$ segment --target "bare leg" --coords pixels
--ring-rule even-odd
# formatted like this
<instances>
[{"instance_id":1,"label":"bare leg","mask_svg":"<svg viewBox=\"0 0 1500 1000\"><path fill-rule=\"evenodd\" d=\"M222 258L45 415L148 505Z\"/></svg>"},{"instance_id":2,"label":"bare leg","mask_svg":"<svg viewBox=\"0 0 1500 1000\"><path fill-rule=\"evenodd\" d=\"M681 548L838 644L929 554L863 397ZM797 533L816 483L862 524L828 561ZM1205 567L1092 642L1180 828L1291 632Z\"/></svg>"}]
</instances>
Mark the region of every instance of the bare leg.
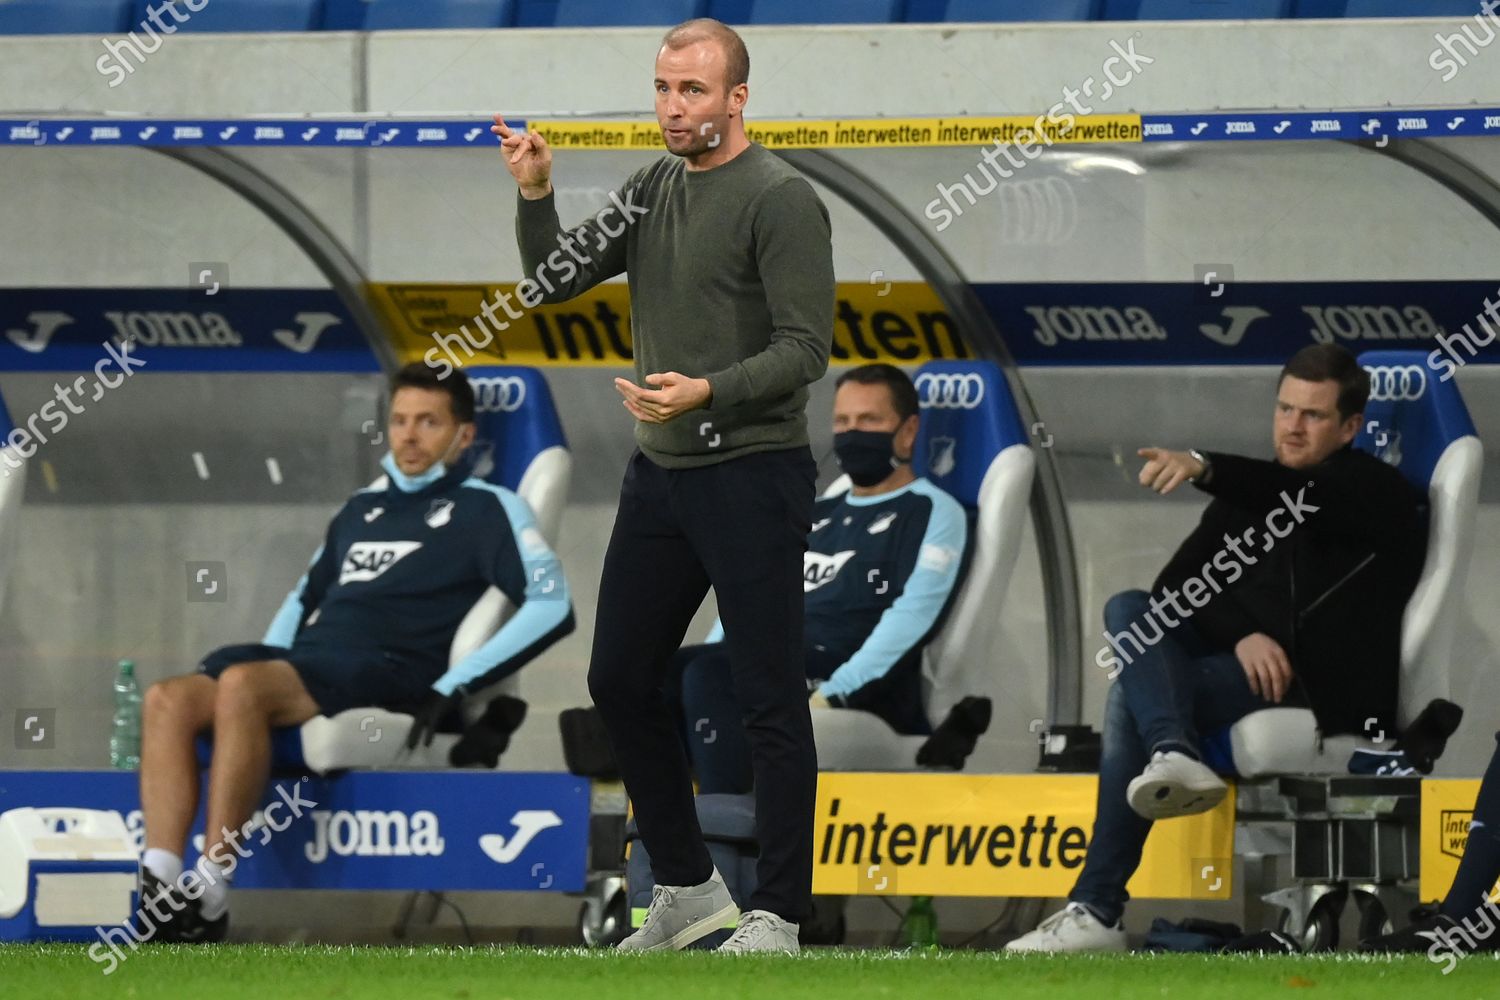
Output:
<instances>
[{"instance_id":1,"label":"bare leg","mask_svg":"<svg viewBox=\"0 0 1500 1000\"><path fill-rule=\"evenodd\" d=\"M139 776L146 847L162 849L180 856L185 852L187 836L198 807L199 769L194 744L195 737L212 726L216 682L203 674L175 677L151 686L144 697L141 758Z\"/></svg>"},{"instance_id":2,"label":"bare leg","mask_svg":"<svg viewBox=\"0 0 1500 1000\"><path fill-rule=\"evenodd\" d=\"M294 667L283 659L230 666L220 675L214 709L215 747L211 764L204 855L224 840L222 830L237 831L250 818L265 789L269 776L271 727L299 724L321 712L303 685Z\"/></svg>"}]
</instances>

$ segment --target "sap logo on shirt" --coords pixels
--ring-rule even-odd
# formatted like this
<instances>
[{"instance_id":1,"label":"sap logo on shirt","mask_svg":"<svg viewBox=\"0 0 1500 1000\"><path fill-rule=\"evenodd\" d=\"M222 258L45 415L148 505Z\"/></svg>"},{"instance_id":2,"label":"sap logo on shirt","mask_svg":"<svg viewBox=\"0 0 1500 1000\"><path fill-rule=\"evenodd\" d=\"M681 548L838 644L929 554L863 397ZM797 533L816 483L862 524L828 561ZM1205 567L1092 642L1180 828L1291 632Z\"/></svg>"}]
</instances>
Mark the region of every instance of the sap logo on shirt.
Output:
<instances>
[{"instance_id":1,"label":"sap logo on shirt","mask_svg":"<svg viewBox=\"0 0 1500 1000\"><path fill-rule=\"evenodd\" d=\"M398 561L420 548L422 543L413 541L389 541L385 542L361 542L351 545L342 564L339 580L340 585L352 582L366 582L376 579Z\"/></svg>"},{"instance_id":2,"label":"sap logo on shirt","mask_svg":"<svg viewBox=\"0 0 1500 1000\"><path fill-rule=\"evenodd\" d=\"M896 512L888 512L875 519L869 526L867 530L870 535L881 533L887 530L898 516Z\"/></svg>"},{"instance_id":3,"label":"sap logo on shirt","mask_svg":"<svg viewBox=\"0 0 1500 1000\"><path fill-rule=\"evenodd\" d=\"M855 554L855 550L848 550L830 555L809 551L804 554L804 593L816 590L834 579L842 568Z\"/></svg>"},{"instance_id":4,"label":"sap logo on shirt","mask_svg":"<svg viewBox=\"0 0 1500 1000\"><path fill-rule=\"evenodd\" d=\"M448 524L451 520L454 502L449 499L434 500L425 517L426 523L432 528L438 528Z\"/></svg>"}]
</instances>

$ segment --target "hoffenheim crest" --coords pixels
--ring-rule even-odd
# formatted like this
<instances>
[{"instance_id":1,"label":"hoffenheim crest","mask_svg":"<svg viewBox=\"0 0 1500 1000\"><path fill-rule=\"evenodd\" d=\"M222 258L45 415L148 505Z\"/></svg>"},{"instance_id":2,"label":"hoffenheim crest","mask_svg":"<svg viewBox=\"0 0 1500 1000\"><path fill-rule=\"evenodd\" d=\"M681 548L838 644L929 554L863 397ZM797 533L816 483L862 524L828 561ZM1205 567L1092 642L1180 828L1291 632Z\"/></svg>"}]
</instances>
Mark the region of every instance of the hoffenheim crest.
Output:
<instances>
[{"instance_id":1,"label":"hoffenheim crest","mask_svg":"<svg viewBox=\"0 0 1500 1000\"><path fill-rule=\"evenodd\" d=\"M956 466L955 452L956 446L956 439L948 436L938 436L932 438L930 442L930 453L928 465L930 474L936 477L944 477L950 474Z\"/></svg>"},{"instance_id":2,"label":"hoffenheim crest","mask_svg":"<svg viewBox=\"0 0 1500 1000\"><path fill-rule=\"evenodd\" d=\"M438 528L450 523L454 505L453 501L448 499L435 500L425 516L426 523L433 528Z\"/></svg>"}]
</instances>

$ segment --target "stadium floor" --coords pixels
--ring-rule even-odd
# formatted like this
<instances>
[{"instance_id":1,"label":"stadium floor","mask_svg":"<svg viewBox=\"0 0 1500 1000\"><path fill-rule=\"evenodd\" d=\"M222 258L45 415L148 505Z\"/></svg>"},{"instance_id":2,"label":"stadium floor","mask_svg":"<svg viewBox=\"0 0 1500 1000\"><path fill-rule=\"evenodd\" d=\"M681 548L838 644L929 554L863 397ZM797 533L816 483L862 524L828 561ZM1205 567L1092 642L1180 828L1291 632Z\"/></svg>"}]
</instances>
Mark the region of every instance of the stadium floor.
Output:
<instances>
[{"instance_id":1,"label":"stadium floor","mask_svg":"<svg viewBox=\"0 0 1500 1000\"><path fill-rule=\"evenodd\" d=\"M80 945L0 945L0 988L5 996L27 998L119 996L142 1000L191 996L277 998L431 997L506 1000L580 1000L585 997L758 998L823 1000L915 997L1094 998L1250 998L1299 996L1500 999L1500 961L1493 954L1466 958L1448 975L1424 956L1366 957L1355 955L1276 957L1168 955L1010 956L992 952L811 951L798 958L717 956L710 953L627 956L577 949L229 945L208 947L158 946L131 955L108 977Z\"/></svg>"}]
</instances>

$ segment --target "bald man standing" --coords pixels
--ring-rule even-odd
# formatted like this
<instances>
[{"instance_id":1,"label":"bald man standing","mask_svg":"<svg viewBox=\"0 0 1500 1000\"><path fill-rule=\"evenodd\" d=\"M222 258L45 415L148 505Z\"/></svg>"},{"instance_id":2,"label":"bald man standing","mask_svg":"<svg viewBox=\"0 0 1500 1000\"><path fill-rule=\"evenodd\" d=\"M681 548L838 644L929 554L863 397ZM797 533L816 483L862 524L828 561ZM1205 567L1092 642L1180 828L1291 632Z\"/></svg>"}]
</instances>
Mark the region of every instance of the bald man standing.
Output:
<instances>
[{"instance_id":1,"label":"bald man standing","mask_svg":"<svg viewBox=\"0 0 1500 1000\"><path fill-rule=\"evenodd\" d=\"M602 577L588 685L611 737L657 884L643 927L619 945L626 950L680 949L724 926L738 911L704 844L695 809L689 768L664 687L666 671L710 585L715 589L736 696L750 741L755 783L759 883L723 952L797 951L799 925L810 909L816 762L803 661L802 564L814 501L815 464L807 444L807 386L825 374L831 345L835 290L828 211L807 180L744 133L749 58L741 37L718 21L698 18L668 32L656 58L656 112L669 155L634 173L596 217L564 233L555 212L549 147L540 133L512 131L496 116L508 168L518 183L517 236L528 279L518 291L524 303L564 301L623 271L629 274L636 381L614 380L636 425L637 450L628 463Z\"/></svg>"}]
</instances>

